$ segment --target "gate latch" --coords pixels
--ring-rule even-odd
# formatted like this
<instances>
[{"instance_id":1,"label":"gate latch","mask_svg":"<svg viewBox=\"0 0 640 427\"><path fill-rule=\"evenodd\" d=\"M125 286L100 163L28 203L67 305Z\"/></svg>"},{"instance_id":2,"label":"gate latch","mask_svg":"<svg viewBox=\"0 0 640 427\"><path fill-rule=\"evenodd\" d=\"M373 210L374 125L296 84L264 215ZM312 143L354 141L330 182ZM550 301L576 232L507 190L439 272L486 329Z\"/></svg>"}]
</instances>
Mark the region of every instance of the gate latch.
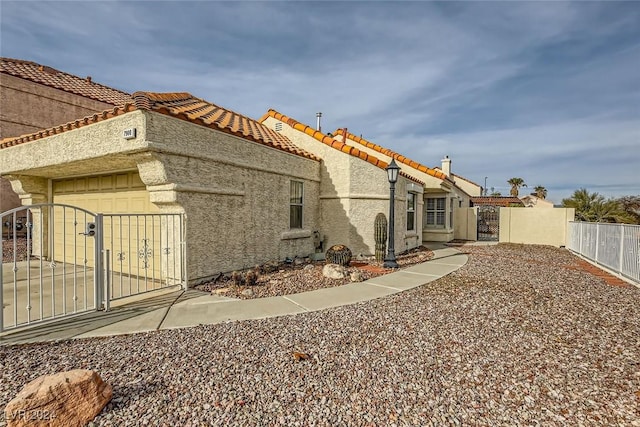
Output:
<instances>
[{"instance_id":1,"label":"gate latch","mask_svg":"<svg viewBox=\"0 0 640 427\"><path fill-rule=\"evenodd\" d=\"M79 234L87 236L94 236L96 231L96 224L93 222L88 222L86 223L85 232L77 233Z\"/></svg>"}]
</instances>

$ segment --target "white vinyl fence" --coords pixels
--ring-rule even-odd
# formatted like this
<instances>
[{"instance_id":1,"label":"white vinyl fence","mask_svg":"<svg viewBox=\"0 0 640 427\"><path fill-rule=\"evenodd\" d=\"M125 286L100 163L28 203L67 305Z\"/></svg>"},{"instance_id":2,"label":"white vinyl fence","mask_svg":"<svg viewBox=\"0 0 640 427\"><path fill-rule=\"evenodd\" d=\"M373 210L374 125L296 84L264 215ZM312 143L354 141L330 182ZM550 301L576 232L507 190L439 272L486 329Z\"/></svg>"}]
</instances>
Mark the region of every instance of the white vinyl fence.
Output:
<instances>
[{"instance_id":1,"label":"white vinyl fence","mask_svg":"<svg viewBox=\"0 0 640 427\"><path fill-rule=\"evenodd\" d=\"M580 222L569 222L569 228L568 243L567 248L628 278L640 283L640 225L635 225Z\"/></svg>"}]
</instances>

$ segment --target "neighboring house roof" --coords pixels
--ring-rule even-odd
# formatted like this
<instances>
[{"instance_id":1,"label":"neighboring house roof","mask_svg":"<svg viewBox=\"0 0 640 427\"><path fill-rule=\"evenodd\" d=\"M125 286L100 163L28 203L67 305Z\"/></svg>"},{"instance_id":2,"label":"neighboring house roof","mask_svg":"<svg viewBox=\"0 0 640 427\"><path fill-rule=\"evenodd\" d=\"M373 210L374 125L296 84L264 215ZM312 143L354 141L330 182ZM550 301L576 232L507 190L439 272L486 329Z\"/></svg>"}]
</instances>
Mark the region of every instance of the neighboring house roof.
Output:
<instances>
[{"instance_id":1,"label":"neighboring house roof","mask_svg":"<svg viewBox=\"0 0 640 427\"><path fill-rule=\"evenodd\" d=\"M550 201L542 198L537 197L535 194L529 194L520 198L520 199L526 207L532 207L537 205L544 206L552 207L554 203Z\"/></svg>"},{"instance_id":2,"label":"neighboring house roof","mask_svg":"<svg viewBox=\"0 0 640 427\"><path fill-rule=\"evenodd\" d=\"M0 57L0 72L47 86L82 96L88 98L117 106L132 102L131 95L125 92L105 86L101 84L93 82L90 77L84 78L56 70L56 69L29 61Z\"/></svg>"},{"instance_id":3,"label":"neighboring house roof","mask_svg":"<svg viewBox=\"0 0 640 427\"><path fill-rule=\"evenodd\" d=\"M344 129L337 129L334 134L343 136L378 152L393 158L398 161L424 173L445 181L448 177L443 172L427 167L391 150L380 146L348 132L344 136Z\"/></svg>"},{"instance_id":4,"label":"neighboring house roof","mask_svg":"<svg viewBox=\"0 0 640 427\"><path fill-rule=\"evenodd\" d=\"M25 143L106 120L136 110L151 111L174 117L246 139L287 152L314 160L321 160L316 156L294 145L287 137L252 119L195 97L188 93L165 93L137 92L133 95L133 102L65 124L27 135L15 138L5 138L0 144L0 149Z\"/></svg>"},{"instance_id":5,"label":"neighboring house roof","mask_svg":"<svg viewBox=\"0 0 640 427\"><path fill-rule=\"evenodd\" d=\"M499 206L503 207L518 206L523 206L522 202L519 198L511 196L497 197L493 197L489 196L485 197L471 197L472 206Z\"/></svg>"},{"instance_id":6,"label":"neighboring house roof","mask_svg":"<svg viewBox=\"0 0 640 427\"><path fill-rule=\"evenodd\" d=\"M337 150L366 161L384 170L389 164L354 147L350 146L327 135L307 125L301 123L272 109L271 109L258 120L262 123L268 118L272 117L285 123L291 127L308 135L320 142ZM401 171L400 175L422 185L425 183Z\"/></svg>"}]
</instances>

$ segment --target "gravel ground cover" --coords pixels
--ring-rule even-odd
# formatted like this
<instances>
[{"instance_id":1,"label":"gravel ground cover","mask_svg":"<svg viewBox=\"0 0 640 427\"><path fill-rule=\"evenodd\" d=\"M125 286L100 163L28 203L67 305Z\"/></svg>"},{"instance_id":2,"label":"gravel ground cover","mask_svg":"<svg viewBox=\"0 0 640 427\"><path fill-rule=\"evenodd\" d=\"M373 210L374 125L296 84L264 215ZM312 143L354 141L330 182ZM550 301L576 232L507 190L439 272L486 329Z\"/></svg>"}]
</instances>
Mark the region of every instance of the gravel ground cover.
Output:
<instances>
[{"instance_id":1,"label":"gravel ground cover","mask_svg":"<svg viewBox=\"0 0 640 427\"><path fill-rule=\"evenodd\" d=\"M14 238L2 240L2 262L14 262L14 254L15 256L15 261L23 261L27 260L27 239L24 237L17 237L14 242Z\"/></svg>"},{"instance_id":2,"label":"gravel ground cover","mask_svg":"<svg viewBox=\"0 0 640 427\"><path fill-rule=\"evenodd\" d=\"M352 282L350 275L343 279L330 279L323 276L322 272L325 262L312 262L308 260L299 260L299 263L274 263L257 267L259 275L256 285L248 286L235 286L230 274L221 275L216 279L201 284L195 287L203 291L240 299L251 299L287 295L343 285ZM361 281L389 273L393 270L383 268L382 263L376 262L373 256L359 260L352 260L351 266L346 269L350 274L355 272L359 273ZM430 260L434 255L424 245L397 256L397 262L401 269ZM266 273L265 269L274 270Z\"/></svg>"},{"instance_id":3,"label":"gravel ground cover","mask_svg":"<svg viewBox=\"0 0 640 427\"><path fill-rule=\"evenodd\" d=\"M178 426L222 425L227 426L431 426L462 425L495 426L640 426L640 289L607 285L602 279L575 267L577 259L565 250L536 246L499 245L459 247L470 255L468 264L446 277L410 291L359 304L293 316L113 337L0 348L0 405L4 406L26 383L40 375L75 368L95 369L114 387L114 399L93 422L101 426L143 425ZM310 355L308 360L295 361L294 351Z\"/></svg>"}]
</instances>

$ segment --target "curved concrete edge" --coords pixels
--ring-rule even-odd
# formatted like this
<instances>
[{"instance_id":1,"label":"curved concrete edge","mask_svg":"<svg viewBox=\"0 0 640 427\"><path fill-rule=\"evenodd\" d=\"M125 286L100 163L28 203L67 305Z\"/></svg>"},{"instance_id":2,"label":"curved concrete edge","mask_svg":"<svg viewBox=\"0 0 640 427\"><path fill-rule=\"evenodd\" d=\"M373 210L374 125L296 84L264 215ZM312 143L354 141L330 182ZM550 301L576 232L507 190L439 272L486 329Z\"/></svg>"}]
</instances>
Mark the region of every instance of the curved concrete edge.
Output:
<instances>
[{"instance_id":1,"label":"curved concrete edge","mask_svg":"<svg viewBox=\"0 0 640 427\"><path fill-rule=\"evenodd\" d=\"M162 329L173 329L246 320L260 319L298 314L354 304L402 292L434 281L457 270L467 263L469 257L453 248L431 243L426 245L435 253L431 260L414 266L361 282L285 296L244 300L240 300L193 291L180 291L169 293L119 307L109 312L89 312L84 315L0 336L0 345L8 345L82 338L101 337L151 332Z\"/></svg>"},{"instance_id":2,"label":"curved concrete edge","mask_svg":"<svg viewBox=\"0 0 640 427\"><path fill-rule=\"evenodd\" d=\"M177 303L170 308L164 320L158 329L173 329L208 324L215 324L241 320L251 320L290 315L349 305L382 297L405 291L434 281L459 269L467 263L468 257L455 249L441 245L433 250L435 256L429 261L401 270L361 282L284 296L244 300L228 299L207 295Z\"/></svg>"}]
</instances>

